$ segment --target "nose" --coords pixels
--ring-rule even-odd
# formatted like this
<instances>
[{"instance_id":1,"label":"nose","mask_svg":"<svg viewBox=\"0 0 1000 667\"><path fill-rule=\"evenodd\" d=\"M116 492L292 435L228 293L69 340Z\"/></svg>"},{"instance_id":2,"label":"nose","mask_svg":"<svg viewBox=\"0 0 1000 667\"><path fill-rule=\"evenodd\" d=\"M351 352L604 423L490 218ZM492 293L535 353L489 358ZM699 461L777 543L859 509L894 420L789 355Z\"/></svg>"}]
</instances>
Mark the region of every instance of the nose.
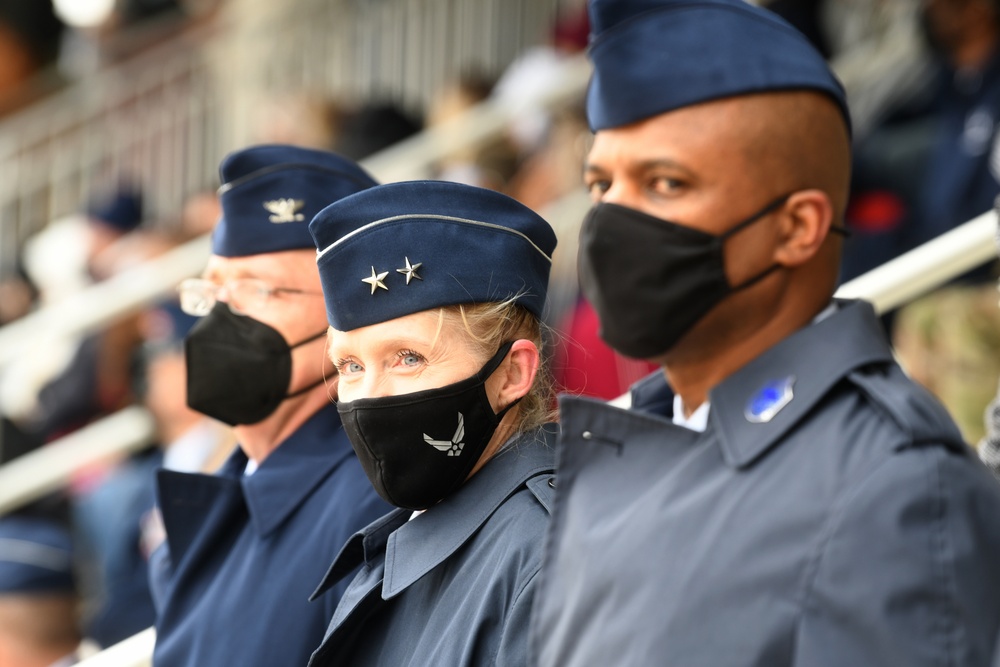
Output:
<instances>
[{"instance_id":1,"label":"nose","mask_svg":"<svg viewBox=\"0 0 1000 667\"><path fill-rule=\"evenodd\" d=\"M613 180L607 190L600 194L598 201L600 203L609 203L631 208L638 208L637 194L633 185L626 177L618 177Z\"/></svg>"},{"instance_id":2,"label":"nose","mask_svg":"<svg viewBox=\"0 0 1000 667\"><path fill-rule=\"evenodd\" d=\"M366 371L364 379L359 387L355 398L378 398L396 395L394 384L391 373Z\"/></svg>"}]
</instances>

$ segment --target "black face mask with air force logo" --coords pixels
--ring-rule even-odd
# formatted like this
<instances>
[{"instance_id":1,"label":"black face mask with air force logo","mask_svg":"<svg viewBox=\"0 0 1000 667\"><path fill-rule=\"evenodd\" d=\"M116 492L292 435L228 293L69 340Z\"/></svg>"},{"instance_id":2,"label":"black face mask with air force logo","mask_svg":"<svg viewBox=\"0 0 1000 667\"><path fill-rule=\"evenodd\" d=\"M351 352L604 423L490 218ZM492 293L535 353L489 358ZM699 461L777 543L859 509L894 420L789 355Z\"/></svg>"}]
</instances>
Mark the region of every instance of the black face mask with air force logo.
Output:
<instances>
[{"instance_id":1,"label":"black face mask with air force logo","mask_svg":"<svg viewBox=\"0 0 1000 667\"><path fill-rule=\"evenodd\" d=\"M517 401L494 414L484 384L504 360L513 342L506 344L472 377L446 386L402 395L359 399L337 403L344 427L359 460L374 488L383 499L398 507L415 510L426 509L448 496L461 486L483 453L504 415Z\"/></svg>"}]
</instances>

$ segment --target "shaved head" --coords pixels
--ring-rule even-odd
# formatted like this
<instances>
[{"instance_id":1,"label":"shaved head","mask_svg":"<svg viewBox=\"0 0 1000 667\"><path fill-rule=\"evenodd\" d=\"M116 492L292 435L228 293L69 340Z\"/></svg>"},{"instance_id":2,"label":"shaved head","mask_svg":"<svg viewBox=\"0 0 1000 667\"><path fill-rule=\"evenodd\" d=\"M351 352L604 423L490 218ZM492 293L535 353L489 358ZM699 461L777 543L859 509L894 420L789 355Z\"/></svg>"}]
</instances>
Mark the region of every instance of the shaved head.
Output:
<instances>
[{"instance_id":1,"label":"shaved head","mask_svg":"<svg viewBox=\"0 0 1000 667\"><path fill-rule=\"evenodd\" d=\"M804 91L794 91L754 95L738 98L742 111L740 115L740 131L747 161L753 165L760 165L761 171L755 176L764 182L773 183L778 190L787 191L814 188L828 193L834 210L834 223L842 223L848 195L851 161L849 136L839 108L826 95Z\"/></svg>"}]
</instances>

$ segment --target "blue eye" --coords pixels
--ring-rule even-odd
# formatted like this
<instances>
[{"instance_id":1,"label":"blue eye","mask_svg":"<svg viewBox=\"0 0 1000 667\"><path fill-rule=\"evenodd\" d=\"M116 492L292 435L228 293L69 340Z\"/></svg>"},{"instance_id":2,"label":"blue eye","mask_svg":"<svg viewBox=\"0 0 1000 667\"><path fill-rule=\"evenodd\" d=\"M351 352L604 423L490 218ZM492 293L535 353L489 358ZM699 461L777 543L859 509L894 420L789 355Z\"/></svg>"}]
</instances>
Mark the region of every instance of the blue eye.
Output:
<instances>
[{"instance_id":1,"label":"blue eye","mask_svg":"<svg viewBox=\"0 0 1000 667\"><path fill-rule=\"evenodd\" d=\"M405 366L412 367L421 364L424 360L424 356L412 351L400 351L397 355L402 365Z\"/></svg>"},{"instance_id":2,"label":"blue eye","mask_svg":"<svg viewBox=\"0 0 1000 667\"><path fill-rule=\"evenodd\" d=\"M338 372L343 375L348 375L363 372L363 367L356 361L348 359L340 359L334 364Z\"/></svg>"}]
</instances>

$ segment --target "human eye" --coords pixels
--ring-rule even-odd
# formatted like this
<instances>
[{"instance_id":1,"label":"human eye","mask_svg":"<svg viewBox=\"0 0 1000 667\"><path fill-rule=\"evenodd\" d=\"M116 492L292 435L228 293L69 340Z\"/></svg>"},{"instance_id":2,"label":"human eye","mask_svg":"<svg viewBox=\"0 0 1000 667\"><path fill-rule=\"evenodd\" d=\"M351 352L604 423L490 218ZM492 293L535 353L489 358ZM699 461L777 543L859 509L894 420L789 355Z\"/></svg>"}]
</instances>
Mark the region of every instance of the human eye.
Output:
<instances>
[{"instance_id":1,"label":"human eye","mask_svg":"<svg viewBox=\"0 0 1000 667\"><path fill-rule=\"evenodd\" d=\"M683 180L672 176L658 175L650 178L648 189L657 196L670 196L675 195L682 191L686 184Z\"/></svg>"},{"instance_id":2,"label":"human eye","mask_svg":"<svg viewBox=\"0 0 1000 667\"><path fill-rule=\"evenodd\" d=\"M585 178L585 187L592 201L596 202L600 200L603 196L610 189L611 181L607 179L593 177Z\"/></svg>"},{"instance_id":3,"label":"human eye","mask_svg":"<svg viewBox=\"0 0 1000 667\"><path fill-rule=\"evenodd\" d=\"M409 368L414 368L424 363L425 359L421 354L411 350L400 350L396 355L400 365Z\"/></svg>"},{"instance_id":4,"label":"human eye","mask_svg":"<svg viewBox=\"0 0 1000 667\"><path fill-rule=\"evenodd\" d=\"M355 375L364 371L363 366L355 360L350 358L340 358L335 361L334 365L338 373L343 376Z\"/></svg>"}]
</instances>

